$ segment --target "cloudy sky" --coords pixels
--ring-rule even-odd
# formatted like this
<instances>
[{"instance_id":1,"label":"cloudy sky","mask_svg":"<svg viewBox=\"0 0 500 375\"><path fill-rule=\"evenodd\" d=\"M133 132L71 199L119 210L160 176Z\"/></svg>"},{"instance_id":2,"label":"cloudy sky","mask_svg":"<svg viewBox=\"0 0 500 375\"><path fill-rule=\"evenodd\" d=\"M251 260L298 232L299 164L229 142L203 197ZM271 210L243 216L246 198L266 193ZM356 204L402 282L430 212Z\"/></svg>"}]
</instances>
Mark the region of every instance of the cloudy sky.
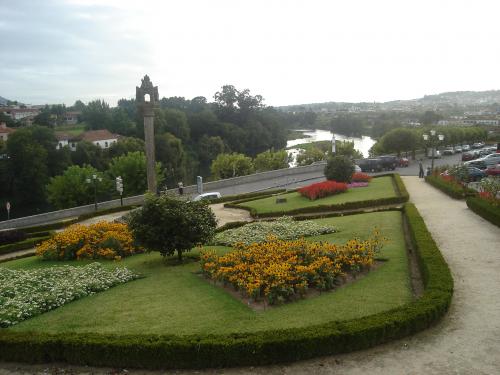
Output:
<instances>
[{"instance_id":1,"label":"cloudy sky","mask_svg":"<svg viewBox=\"0 0 500 375\"><path fill-rule=\"evenodd\" d=\"M147 73L159 88L160 96L205 96L210 100L223 84L232 84L239 88L249 88L253 94L262 94L267 105L280 105L332 101L382 101L413 98L446 91L500 89L500 5L499 1L346 0L254 0L250 1L224 0L129 1L123 0L0 0L0 96L32 104L59 103L73 104L75 100L104 99L114 105L119 98L132 98L142 76Z\"/></svg>"}]
</instances>

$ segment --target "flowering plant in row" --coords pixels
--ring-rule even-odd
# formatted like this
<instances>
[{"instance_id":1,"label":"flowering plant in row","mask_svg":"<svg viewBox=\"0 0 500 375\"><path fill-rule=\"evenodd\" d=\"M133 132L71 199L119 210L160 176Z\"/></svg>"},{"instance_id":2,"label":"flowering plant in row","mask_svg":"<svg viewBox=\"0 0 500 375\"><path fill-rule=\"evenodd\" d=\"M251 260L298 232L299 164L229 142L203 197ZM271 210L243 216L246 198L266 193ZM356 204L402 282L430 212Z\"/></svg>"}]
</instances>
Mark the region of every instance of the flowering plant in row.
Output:
<instances>
[{"instance_id":1,"label":"flowering plant in row","mask_svg":"<svg viewBox=\"0 0 500 375\"><path fill-rule=\"evenodd\" d=\"M120 259L123 257L143 252L142 248L135 246L132 235L126 224L102 221L88 226L84 225L76 224L69 227L63 231L58 233L48 240L43 242L36 247L36 254L46 260L100 259Z\"/></svg>"},{"instance_id":2,"label":"flowering plant in row","mask_svg":"<svg viewBox=\"0 0 500 375\"><path fill-rule=\"evenodd\" d=\"M348 188L351 188L366 187L370 184L367 182L352 182L352 183L347 184Z\"/></svg>"},{"instance_id":3,"label":"flowering plant in row","mask_svg":"<svg viewBox=\"0 0 500 375\"><path fill-rule=\"evenodd\" d=\"M372 177L365 173L359 172L355 172L352 176L352 177L351 181L354 182L367 182L367 183L371 181Z\"/></svg>"},{"instance_id":4,"label":"flowering plant in row","mask_svg":"<svg viewBox=\"0 0 500 375\"><path fill-rule=\"evenodd\" d=\"M247 224L241 227L224 231L217 234L214 239L214 244L231 246L237 243L242 243L248 245L255 242L265 242L269 235L272 235L278 239L285 240L291 240L303 237L332 233L337 232L335 228L331 226L320 225L311 220L295 221L292 217L284 216L273 221L259 221Z\"/></svg>"},{"instance_id":5,"label":"flowering plant in row","mask_svg":"<svg viewBox=\"0 0 500 375\"><path fill-rule=\"evenodd\" d=\"M341 193L347 191L347 184L338 182L331 180L326 181L312 184L298 189L298 191L301 195L306 197L310 199L310 200L314 200L328 196Z\"/></svg>"},{"instance_id":6,"label":"flowering plant in row","mask_svg":"<svg viewBox=\"0 0 500 375\"><path fill-rule=\"evenodd\" d=\"M270 237L265 243L254 243L250 245L237 244L233 251L222 256L217 256L215 251L202 251L200 260L202 272L207 278L231 285L245 295L256 300L264 299L270 304L282 303L304 295L310 287L321 291L333 289L341 277L348 273L356 273L371 266L374 260L374 256L382 247L387 240L376 230L368 240L353 239L342 245L338 245L324 242L308 242L303 239L292 241L285 241Z\"/></svg>"},{"instance_id":7,"label":"flowering plant in row","mask_svg":"<svg viewBox=\"0 0 500 375\"><path fill-rule=\"evenodd\" d=\"M100 263L93 263L82 267L61 266L32 270L12 270L0 267L0 327L7 327L68 303L74 300L106 290L114 286L140 277L126 268L116 268L112 270L105 270Z\"/></svg>"}]
</instances>

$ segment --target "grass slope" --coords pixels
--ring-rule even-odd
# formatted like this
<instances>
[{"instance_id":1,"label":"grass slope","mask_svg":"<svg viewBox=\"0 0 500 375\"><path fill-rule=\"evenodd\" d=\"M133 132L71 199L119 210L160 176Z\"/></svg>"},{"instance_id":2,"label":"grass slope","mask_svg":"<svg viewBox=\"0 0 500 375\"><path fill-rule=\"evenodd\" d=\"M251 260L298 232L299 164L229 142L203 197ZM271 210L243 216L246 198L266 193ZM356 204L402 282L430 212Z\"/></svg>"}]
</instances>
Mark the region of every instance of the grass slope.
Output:
<instances>
[{"instance_id":1,"label":"grass slope","mask_svg":"<svg viewBox=\"0 0 500 375\"><path fill-rule=\"evenodd\" d=\"M161 257L157 253L138 255L123 260L120 264L141 273L146 277L128 284L118 286L110 290L72 303L58 309L31 319L9 329L17 331L40 331L56 333L67 332L93 332L123 334L155 333L160 334L195 334L244 332L314 325L334 320L344 320L376 313L410 302L412 298L410 289L406 254L404 244L401 213L392 211L323 219L319 220L322 224L330 224L339 228L342 232L315 237L310 240L323 240L342 243L355 236L368 237L376 224L391 241L382 251L380 256L389 259L381 267L354 283L329 293L259 312L255 312L223 290L213 286L195 273L199 269L198 262L179 266L165 266ZM51 266L60 262L42 262L34 257L5 263L4 267L24 269ZM221 253L231 250L226 247L216 247L217 251ZM114 262L103 262L108 267L115 266Z\"/></svg>"},{"instance_id":2,"label":"grass slope","mask_svg":"<svg viewBox=\"0 0 500 375\"><path fill-rule=\"evenodd\" d=\"M300 208L324 205L330 205L339 204L347 202L361 201L374 199L395 197L396 193L393 186L392 179L390 176L373 178L368 187L356 188L350 188L347 192L312 201L296 192L287 193L278 195L281 198L286 198L288 202L276 204L276 200L277 196L270 197L242 203L243 206L254 208L258 214L279 211L288 211Z\"/></svg>"}]
</instances>

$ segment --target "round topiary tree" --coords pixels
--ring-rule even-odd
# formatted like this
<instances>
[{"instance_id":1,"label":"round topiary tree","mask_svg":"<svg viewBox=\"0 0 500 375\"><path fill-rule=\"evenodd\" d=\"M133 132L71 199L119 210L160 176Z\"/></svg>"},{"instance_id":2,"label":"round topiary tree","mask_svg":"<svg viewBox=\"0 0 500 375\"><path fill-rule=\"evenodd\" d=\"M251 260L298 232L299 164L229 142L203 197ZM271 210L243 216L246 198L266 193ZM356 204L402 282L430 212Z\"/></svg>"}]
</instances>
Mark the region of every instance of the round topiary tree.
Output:
<instances>
[{"instance_id":1,"label":"round topiary tree","mask_svg":"<svg viewBox=\"0 0 500 375\"><path fill-rule=\"evenodd\" d=\"M164 256L173 254L177 251L179 263L182 261L182 253L189 251L195 246L208 242L214 236L216 227L216 217L205 201L186 201L167 195L158 196L148 195L142 208L131 212L128 222L136 241L150 251L158 251Z\"/></svg>"},{"instance_id":2,"label":"round topiary tree","mask_svg":"<svg viewBox=\"0 0 500 375\"><path fill-rule=\"evenodd\" d=\"M325 175L328 180L332 180L340 182L350 183L352 176L354 172L354 165L352 161L348 158L344 156L335 156L328 159L324 172Z\"/></svg>"}]
</instances>

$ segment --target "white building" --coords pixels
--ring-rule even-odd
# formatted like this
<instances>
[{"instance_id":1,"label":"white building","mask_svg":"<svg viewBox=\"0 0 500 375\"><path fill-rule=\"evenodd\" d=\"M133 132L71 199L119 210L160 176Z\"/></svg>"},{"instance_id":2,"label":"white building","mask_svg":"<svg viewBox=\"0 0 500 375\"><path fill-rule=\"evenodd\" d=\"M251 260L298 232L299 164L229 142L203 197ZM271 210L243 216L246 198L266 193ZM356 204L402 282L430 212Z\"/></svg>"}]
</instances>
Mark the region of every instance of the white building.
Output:
<instances>
[{"instance_id":1,"label":"white building","mask_svg":"<svg viewBox=\"0 0 500 375\"><path fill-rule=\"evenodd\" d=\"M2 140L5 142L7 141L9 134L13 133L16 130L6 126L6 124L2 122L1 124L0 122L0 140Z\"/></svg>"}]
</instances>

